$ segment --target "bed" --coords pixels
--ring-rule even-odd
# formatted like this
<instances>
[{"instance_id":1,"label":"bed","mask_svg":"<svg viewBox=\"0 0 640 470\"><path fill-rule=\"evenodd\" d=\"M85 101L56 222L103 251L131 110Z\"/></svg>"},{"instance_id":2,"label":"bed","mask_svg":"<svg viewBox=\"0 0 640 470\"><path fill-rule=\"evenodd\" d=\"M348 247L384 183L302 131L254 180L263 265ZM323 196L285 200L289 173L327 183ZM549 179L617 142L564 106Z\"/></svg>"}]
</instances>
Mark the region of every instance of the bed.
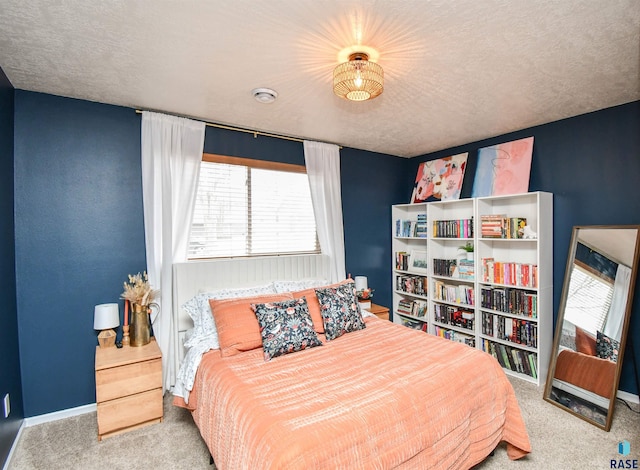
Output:
<instances>
[{"instance_id":1,"label":"bed","mask_svg":"<svg viewBox=\"0 0 640 470\"><path fill-rule=\"evenodd\" d=\"M264 336L264 347L248 340L229 352L225 330L220 330L218 348L197 347L200 342L187 332L199 327L180 307L175 310L186 348L182 368L181 385L174 390L174 404L188 408L219 469L375 468L379 469L470 468L485 459L500 442L506 442L509 458L518 459L530 452L530 443L513 389L497 361L482 351L379 319L364 312L361 318L362 325L336 337L328 322L324 333L317 333L321 345L268 358L268 338ZM240 325L248 319L246 298L253 304L264 295L270 301L256 304L268 309L274 305L298 305L316 291L321 310L326 307L326 292L349 292L353 283L337 283L326 287L326 260L320 254L285 260L244 260L241 266L226 265L224 270L214 261L195 267L185 264L174 267L176 303L186 304L195 297L234 290L248 296L211 301L215 313L227 309ZM276 279L281 292L256 294ZM191 356L198 356L197 366L185 367ZM278 268L265 268L263 264L280 263ZM309 323L311 329L318 329L317 322ZM315 308L309 299L308 310ZM272 300L284 295L285 300Z\"/></svg>"}]
</instances>

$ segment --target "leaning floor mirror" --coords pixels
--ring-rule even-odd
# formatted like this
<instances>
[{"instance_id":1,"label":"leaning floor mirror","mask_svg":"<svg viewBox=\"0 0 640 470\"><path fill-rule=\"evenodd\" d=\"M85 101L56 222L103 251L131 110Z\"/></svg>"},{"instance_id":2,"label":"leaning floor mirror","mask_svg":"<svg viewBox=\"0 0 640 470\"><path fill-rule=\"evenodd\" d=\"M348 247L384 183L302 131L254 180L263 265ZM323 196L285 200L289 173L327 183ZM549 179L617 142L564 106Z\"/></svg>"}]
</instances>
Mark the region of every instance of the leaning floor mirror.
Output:
<instances>
[{"instance_id":1,"label":"leaning floor mirror","mask_svg":"<svg viewBox=\"0 0 640 470\"><path fill-rule=\"evenodd\" d=\"M573 230L567 263L562 295L559 308L549 371L544 394L544 399L609 432L618 387L634 290L639 253L640 225L619 226L575 226Z\"/></svg>"}]
</instances>

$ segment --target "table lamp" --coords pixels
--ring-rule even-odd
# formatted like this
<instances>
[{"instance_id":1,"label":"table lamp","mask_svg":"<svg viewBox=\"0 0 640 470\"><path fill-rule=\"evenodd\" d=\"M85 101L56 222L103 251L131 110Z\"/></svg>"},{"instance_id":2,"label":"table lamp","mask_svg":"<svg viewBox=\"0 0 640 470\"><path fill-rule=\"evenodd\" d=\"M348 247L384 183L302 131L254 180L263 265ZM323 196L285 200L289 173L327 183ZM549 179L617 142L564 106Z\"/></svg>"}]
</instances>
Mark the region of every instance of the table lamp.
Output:
<instances>
[{"instance_id":1,"label":"table lamp","mask_svg":"<svg viewBox=\"0 0 640 470\"><path fill-rule=\"evenodd\" d=\"M102 330L98 336L98 342L100 347L115 347L116 333L113 329L119 326L119 308L117 303L99 304L95 306L94 315L94 330Z\"/></svg>"}]
</instances>

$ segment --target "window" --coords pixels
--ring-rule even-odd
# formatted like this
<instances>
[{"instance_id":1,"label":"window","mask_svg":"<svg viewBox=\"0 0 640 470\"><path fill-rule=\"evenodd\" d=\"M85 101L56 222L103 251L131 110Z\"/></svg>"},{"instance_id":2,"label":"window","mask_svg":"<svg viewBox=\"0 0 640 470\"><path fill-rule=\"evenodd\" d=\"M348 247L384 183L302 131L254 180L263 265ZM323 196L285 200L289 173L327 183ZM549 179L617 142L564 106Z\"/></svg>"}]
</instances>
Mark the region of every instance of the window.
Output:
<instances>
[{"instance_id":1,"label":"window","mask_svg":"<svg viewBox=\"0 0 640 470\"><path fill-rule=\"evenodd\" d=\"M192 259L203 258L320 252L308 180L304 166L284 164L246 159L205 154L202 161L193 219L190 235L188 257Z\"/></svg>"},{"instance_id":2,"label":"window","mask_svg":"<svg viewBox=\"0 0 640 470\"><path fill-rule=\"evenodd\" d=\"M602 331L607 317L613 294L613 281L605 278L588 266L576 261L574 264L570 279L569 289L565 311L565 319L589 332L595 336L597 331Z\"/></svg>"}]
</instances>

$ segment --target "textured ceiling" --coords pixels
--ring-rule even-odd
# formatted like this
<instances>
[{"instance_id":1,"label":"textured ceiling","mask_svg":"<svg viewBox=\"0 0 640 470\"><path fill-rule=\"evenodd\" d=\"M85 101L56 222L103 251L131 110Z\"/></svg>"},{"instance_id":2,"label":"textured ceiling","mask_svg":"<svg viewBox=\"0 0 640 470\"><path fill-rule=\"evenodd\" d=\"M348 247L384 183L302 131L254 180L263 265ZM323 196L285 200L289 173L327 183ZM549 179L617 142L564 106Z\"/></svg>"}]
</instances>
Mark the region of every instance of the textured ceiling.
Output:
<instances>
[{"instance_id":1,"label":"textured ceiling","mask_svg":"<svg viewBox=\"0 0 640 470\"><path fill-rule=\"evenodd\" d=\"M236 0L232 1L100 0L0 0L0 64L15 88L168 113L401 156L409 157L640 99L640 0L361 0ZM342 50L358 44L374 48L385 71L385 92L375 100L353 104L334 96L331 89L332 71ZM253 100L251 89L270 86L280 94L276 102L264 105Z\"/></svg>"}]
</instances>

